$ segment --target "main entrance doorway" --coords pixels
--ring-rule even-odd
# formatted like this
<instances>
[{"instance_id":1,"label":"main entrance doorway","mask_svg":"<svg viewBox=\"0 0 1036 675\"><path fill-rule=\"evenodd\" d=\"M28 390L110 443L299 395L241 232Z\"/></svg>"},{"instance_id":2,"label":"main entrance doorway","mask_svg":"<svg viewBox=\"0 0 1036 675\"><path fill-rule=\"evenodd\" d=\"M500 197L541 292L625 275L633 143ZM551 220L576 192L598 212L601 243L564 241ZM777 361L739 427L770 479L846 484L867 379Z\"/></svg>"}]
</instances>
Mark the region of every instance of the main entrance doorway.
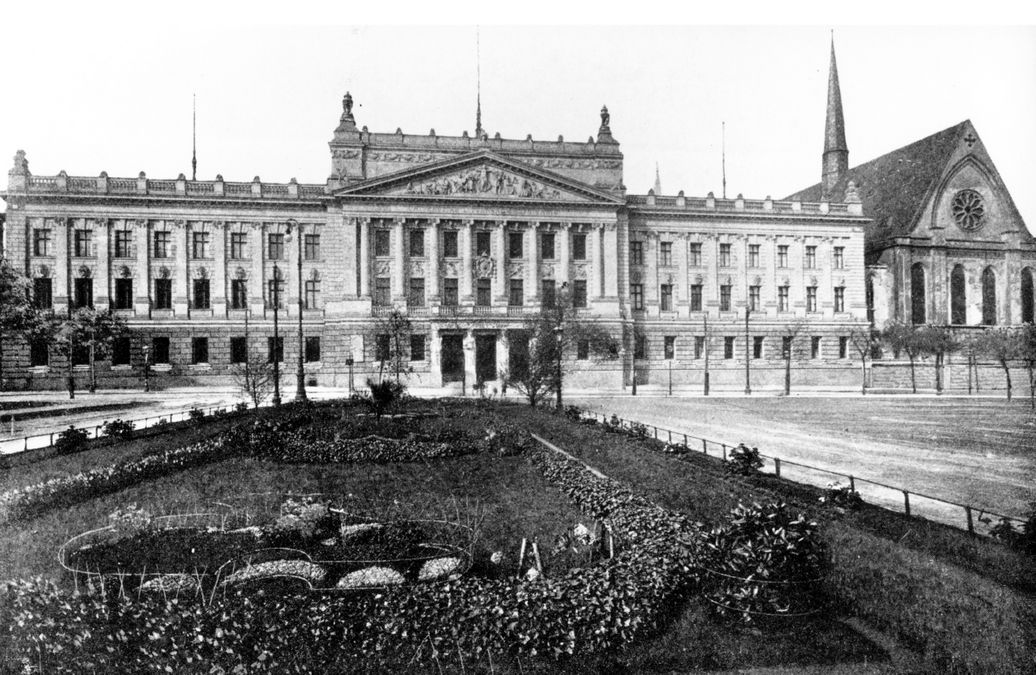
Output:
<instances>
[{"instance_id":1,"label":"main entrance doorway","mask_svg":"<svg viewBox=\"0 0 1036 675\"><path fill-rule=\"evenodd\" d=\"M478 384L497 379L496 350L497 336L493 334L487 335L476 335L476 379Z\"/></svg>"},{"instance_id":2,"label":"main entrance doorway","mask_svg":"<svg viewBox=\"0 0 1036 675\"><path fill-rule=\"evenodd\" d=\"M464 377L463 335L441 335L441 373L443 383L463 381Z\"/></svg>"}]
</instances>

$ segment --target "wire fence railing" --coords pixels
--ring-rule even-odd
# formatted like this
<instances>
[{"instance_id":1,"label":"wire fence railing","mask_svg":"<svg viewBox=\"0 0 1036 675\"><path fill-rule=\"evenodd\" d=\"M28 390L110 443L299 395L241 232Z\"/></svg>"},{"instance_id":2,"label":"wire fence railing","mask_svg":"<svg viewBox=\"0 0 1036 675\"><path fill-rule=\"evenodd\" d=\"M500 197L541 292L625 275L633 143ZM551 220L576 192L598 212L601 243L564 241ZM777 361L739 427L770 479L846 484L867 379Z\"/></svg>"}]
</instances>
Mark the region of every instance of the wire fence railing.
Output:
<instances>
[{"instance_id":1,"label":"wire fence railing","mask_svg":"<svg viewBox=\"0 0 1036 675\"><path fill-rule=\"evenodd\" d=\"M151 428L159 425L185 421L191 418L192 412L197 410L208 416L218 412L233 412L237 404L223 403L204 407L193 406L181 410L171 411L140 418L123 420L133 425L135 431ZM45 449L53 446L64 429L0 440L0 455L12 455L33 450ZM123 418L114 416L99 423L92 421L77 424L73 421L68 425L86 431L89 439L104 438L104 426L110 421Z\"/></svg>"},{"instance_id":2,"label":"wire fence railing","mask_svg":"<svg viewBox=\"0 0 1036 675\"><path fill-rule=\"evenodd\" d=\"M760 452L760 457L769 460L760 471L776 477L822 487L831 486L831 477L846 481L849 488L857 493L866 501L912 517L924 518L963 529L973 534L987 534L1001 522L1008 522L1016 529L1026 520L1021 517L1000 513L989 509L947 500L929 494L840 471L815 466ZM649 438L680 446L689 451L714 456L726 461L730 452L739 445L707 439L680 431L619 417L613 414L585 411L584 415L605 423L618 424L621 429L629 430L638 424L645 429Z\"/></svg>"}]
</instances>

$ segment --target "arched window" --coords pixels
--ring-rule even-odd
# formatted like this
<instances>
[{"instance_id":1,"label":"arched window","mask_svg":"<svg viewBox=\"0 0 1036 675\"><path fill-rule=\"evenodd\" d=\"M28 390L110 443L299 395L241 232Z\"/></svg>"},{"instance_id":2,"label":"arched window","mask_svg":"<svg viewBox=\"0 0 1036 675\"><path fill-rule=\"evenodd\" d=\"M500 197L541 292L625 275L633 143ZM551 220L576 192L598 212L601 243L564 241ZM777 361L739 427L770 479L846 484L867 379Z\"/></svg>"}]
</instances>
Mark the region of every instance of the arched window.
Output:
<instances>
[{"instance_id":1,"label":"arched window","mask_svg":"<svg viewBox=\"0 0 1036 675\"><path fill-rule=\"evenodd\" d=\"M950 280L950 295L951 317L951 324L956 325L963 325L967 323L966 314L966 285L965 274L963 266L959 264L952 269Z\"/></svg>"},{"instance_id":2,"label":"arched window","mask_svg":"<svg viewBox=\"0 0 1036 675\"><path fill-rule=\"evenodd\" d=\"M995 325L997 322L996 299L996 277L995 273L991 267L986 267L982 274L982 323L985 325Z\"/></svg>"},{"instance_id":3,"label":"arched window","mask_svg":"<svg viewBox=\"0 0 1036 675\"><path fill-rule=\"evenodd\" d=\"M1033 274L1031 269L1027 267L1021 271L1021 315L1023 323L1034 323L1034 292Z\"/></svg>"},{"instance_id":4,"label":"arched window","mask_svg":"<svg viewBox=\"0 0 1036 675\"><path fill-rule=\"evenodd\" d=\"M875 321L874 300L874 287L875 279L873 274L871 274L866 276L865 293L867 316L868 322L873 326Z\"/></svg>"},{"instance_id":5,"label":"arched window","mask_svg":"<svg viewBox=\"0 0 1036 675\"><path fill-rule=\"evenodd\" d=\"M921 263L915 263L911 268L911 320L913 324L924 324L926 320L925 274L924 268Z\"/></svg>"}]
</instances>

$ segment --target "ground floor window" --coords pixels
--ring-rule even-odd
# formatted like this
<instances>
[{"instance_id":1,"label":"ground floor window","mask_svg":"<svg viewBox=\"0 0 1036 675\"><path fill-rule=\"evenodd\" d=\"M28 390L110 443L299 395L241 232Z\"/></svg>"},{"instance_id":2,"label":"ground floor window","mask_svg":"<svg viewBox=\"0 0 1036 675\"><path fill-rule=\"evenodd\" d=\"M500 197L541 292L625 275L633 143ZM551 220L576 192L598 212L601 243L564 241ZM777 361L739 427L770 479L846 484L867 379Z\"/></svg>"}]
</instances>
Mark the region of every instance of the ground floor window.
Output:
<instances>
[{"instance_id":1,"label":"ground floor window","mask_svg":"<svg viewBox=\"0 0 1036 675\"><path fill-rule=\"evenodd\" d=\"M734 359L734 352L735 338L729 336L724 338L724 359Z\"/></svg>"},{"instance_id":2,"label":"ground floor window","mask_svg":"<svg viewBox=\"0 0 1036 675\"><path fill-rule=\"evenodd\" d=\"M425 347L426 343L426 335L412 335L410 338L410 361L424 361L426 358L426 351Z\"/></svg>"},{"instance_id":3,"label":"ground floor window","mask_svg":"<svg viewBox=\"0 0 1036 675\"><path fill-rule=\"evenodd\" d=\"M705 338L702 336L695 336L694 341L694 358L699 359L703 358L705 350Z\"/></svg>"},{"instance_id":4,"label":"ground floor window","mask_svg":"<svg viewBox=\"0 0 1036 675\"><path fill-rule=\"evenodd\" d=\"M170 364L170 337L155 337L152 341L153 362L156 364Z\"/></svg>"},{"instance_id":5,"label":"ground floor window","mask_svg":"<svg viewBox=\"0 0 1036 675\"><path fill-rule=\"evenodd\" d=\"M131 339L127 337L114 338L112 345L112 359L111 361L113 366L127 366L131 364Z\"/></svg>"},{"instance_id":6,"label":"ground floor window","mask_svg":"<svg viewBox=\"0 0 1036 675\"><path fill-rule=\"evenodd\" d=\"M576 347L576 358L579 360L585 360L589 359L589 340L578 340Z\"/></svg>"},{"instance_id":7,"label":"ground floor window","mask_svg":"<svg viewBox=\"0 0 1036 675\"><path fill-rule=\"evenodd\" d=\"M821 349L821 336L813 336L811 339L811 358L816 359L820 357Z\"/></svg>"},{"instance_id":8,"label":"ground floor window","mask_svg":"<svg viewBox=\"0 0 1036 675\"><path fill-rule=\"evenodd\" d=\"M667 360L671 360L675 358L675 344L676 336L664 336L664 358Z\"/></svg>"},{"instance_id":9,"label":"ground floor window","mask_svg":"<svg viewBox=\"0 0 1036 675\"><path fill-rule=\"evenodd\" d=\"M764 337L760 336L754 336L753 341L753 359L760 359L763 357Z\"/></svg>"},{"instance_id":10,"label":"ground floor window","mask_svg":"<svg viewBox=\"0 0 1036 675\"><path fill-rule=\"evenodd\" d=\"M230 340L230 360L232 364L240 364L247 363L248 359L248 346L246 337L232 337Z\"/></svg>"},{"instance_id":11,"label":"ground floor window","mask_svg":"<svg viewBox=\"0 0 1036 675\"><path fill-rule=\"evenodd\" d=\"M268 337L268 363L283 362L284 358L284 348L283 337L277 336L279 337Z\"/></svg>"},{"instance_id":12,"label":"ground floor window","mask_svg":"<svg viewBox=\"0 0 1036 675\"><path fill-rule=\"evenodd\" d=\"M844 359L848 357L848 348L849 338L845 336L839 336L839 358Z\"/></svg>"},{"instance_id":13,"label":"ground floor window","mask_svg":"<svg viewBox=\"0 0 1036 675\"><path fill-rule=\"evenodd\" d=\"M208 348L208 337L194 337L192 340L192 363L196 365L203 364L207 364L209 359Z\"/></svg>"},{"instance_id":14,"label":"ground floor window","mask_svg":"<svg viewBox=\"0 0 1036 675\"><path fill-rule=\"evenodd\" d=\"M321 338L318 336L305 337L305 361L311 363L319 362L321 359Z\"/></svg>"},{"instance_id":15,"label":"ground floor window","mask_svg":"<svg viewBox=\"0 0 1036 675\"><path fill-rule=\"evenodd\" d=\"M30 342L30 364L34 367L49 366L49 343L45 340L37 339Z\"/></svg>"}]
</instances>

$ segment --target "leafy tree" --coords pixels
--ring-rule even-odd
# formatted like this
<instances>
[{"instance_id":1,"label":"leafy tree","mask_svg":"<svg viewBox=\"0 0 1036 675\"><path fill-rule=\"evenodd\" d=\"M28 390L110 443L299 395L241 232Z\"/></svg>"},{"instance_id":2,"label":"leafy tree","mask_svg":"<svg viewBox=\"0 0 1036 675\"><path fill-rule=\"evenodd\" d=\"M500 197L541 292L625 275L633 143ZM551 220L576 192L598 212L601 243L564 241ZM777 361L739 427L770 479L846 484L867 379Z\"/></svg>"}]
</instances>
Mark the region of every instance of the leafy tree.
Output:
<instances>
[{"instance_id":1,"label":"leafy tree","mask_svg":"<svg viewBox=\"0 0 1036 675\"><path fill-rule=\"evenodd\" d=\"M915 364L917 358L922 352L922 345L918 338L918 328L912 324L897 322L886 326L881 335L882 339L892 350L896 358L901 353L905 353L909 359L912 393L917 393Z\"/></svg>"},{"instance_id":2,"label":"leafy tree","mask_svg":"<svg viewBox=\"0 0 1036 675\"><path fill-rule=\"evenodd\" d=\"M852 330L849 337L849 341L853 348L859 356L861 361L861 371L862 375L861 394L866 396L867 386L867 379L866 372L867 360L874 352L876 345L879 341L876 332L868 327L866 328Z\"/></svg>"},{"instance_id":3,"label":"leafy tree","mask_svg":"<svg viewBox=\"0 0 1036 675\"><path fill-rule=\"evenodd\" d=\"M934 357L935 373L935 384L937 393L941 393L943 389L943 377L945 356L960 349L961 345L952 332L947 326L939 325L927 325L916 329L914 336L920 353L930 354Z\"/></svg>"},{"instance_id":4,"label":"leafy tree","mask_svg":"<svg viewBox=\"0 0 1036 675\"><path fill-rule=\"evenodd\" d=\"M124 320L110 309L102 311L91 308L81 308L73 313L70 318L72 330L77 331L76 340L78 345L89 350L90 384L88 390L92 393L96 391L96 360L110 357L113 343L115 339L128 335L130 331Z\"/></svg>"},{"instance_id":5,"label":"leafy tree","mask_svg":"<svg viewBox=\"0 0 1036 675\"><path fill-rule=\"evenodd\" d=\"M1012 384L1009 366L1009 360L1021 357L1022 353L1022 341L1019 334L1008 328L986 329L978 340L978 348L998 362L1004 370L1006 379L1007 399L1010 400L1012 396Z\"/></svg>"},{"instance_id":6,"label":"leafy tree","mask_svg":"<svg viewBox=\"0 0 1036 675\"><path fill-rule=\"evenodd\" d=\"M1036 410L1036 325L1030 323L1023 326L1019 331L1019 355L1025 364L1027 370L1030 390L1030 405L1032 409Z\"/></svg>"},{"instance_id":7,"label":"leafy tree","mask_svg":"<svg viewBox=\"0 0 1036 675\"><path fill-rule=\"evenodd\" d=\"M60 316L51 311L36 311L27 315L28 320L23 329L26 338L31 342L39 341L48 344L50 348L65 360L67 371L67 385L70 399L75 399L75 381L73 371L73 355L78 347L78 325L67 316Z\"/></svg>"},{"instance_id":8,"label":"leafy tree","mask_svg":"<svg viewBox=\"0 0 1036 675\"><path fill-rule=\"evenodd\" d=\"M556 405L561 411L564 372L573 365L572 358L581 343L585 345L589 357L602 358L618 353L618 341L594 320L581 316L580 309L574 305L572 290L567 284L563 284L555 299L553 306L542 306L539 313L526 318L522 333L529 339L529 355L527 367L519 370L513 368L500 375L507 385L513 387L525 396L533 407L552 393L556 395Z\"/></svg>"},{"instance_id":9,"label":"leafy tree","mask_svg":"<svg viewBox=\"0 0 1036 675\"><path fill-rule=\"evenodd\" d=\"M6 383L3 372L3 365L4 357L3 346L10 343L9 336L20 333L24 330L32 312L32 308L29 301L29 280L21 273L5 258L0 258L0 391L4 391Z\"/></svg>"}]
</instances>

